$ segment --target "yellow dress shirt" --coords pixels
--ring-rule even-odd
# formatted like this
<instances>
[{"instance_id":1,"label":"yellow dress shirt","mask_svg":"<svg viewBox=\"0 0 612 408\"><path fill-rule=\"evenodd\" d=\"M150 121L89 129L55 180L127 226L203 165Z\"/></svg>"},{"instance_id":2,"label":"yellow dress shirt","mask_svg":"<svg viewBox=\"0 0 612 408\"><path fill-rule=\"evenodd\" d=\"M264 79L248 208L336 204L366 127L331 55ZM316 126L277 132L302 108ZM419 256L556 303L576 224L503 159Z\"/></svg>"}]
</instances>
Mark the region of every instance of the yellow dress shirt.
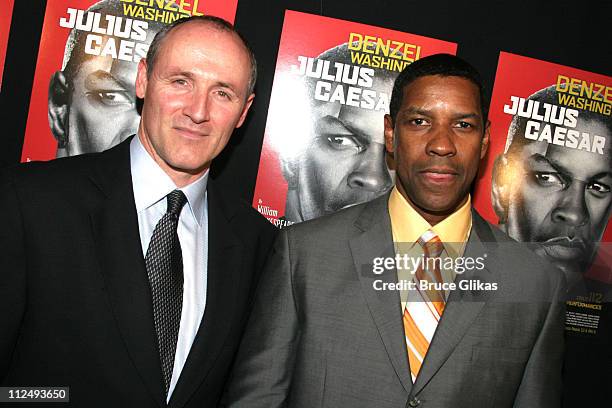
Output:
<instances>
[{"instance_id":1,"label":"yellow dress shirt","mask_svg":"<svg viewBox=\"0 0 612 408\"><path fill-rule=\"evenodd\" d=\"M470 233L472 223L471 208L471 200L470 195L464 204L456 211L433 227L412 207L395 186L390 195L388 206L391 222L393 239L396 253L408 253L412 256L421 256L422 248L417 242L418 238L426 231L431 229L438 235L444 245L444 251L441 256L454 258L462 256ZM455 271L442 268L441 272L444 282L453 282L455 278ZM398 268L398 280L411 280L413 276L410 271ZM402 310L404 310L408 295L407 289L400 292L402 303ZM445 295L448 296L448 290Z\"/></svg>"}]
</instances>

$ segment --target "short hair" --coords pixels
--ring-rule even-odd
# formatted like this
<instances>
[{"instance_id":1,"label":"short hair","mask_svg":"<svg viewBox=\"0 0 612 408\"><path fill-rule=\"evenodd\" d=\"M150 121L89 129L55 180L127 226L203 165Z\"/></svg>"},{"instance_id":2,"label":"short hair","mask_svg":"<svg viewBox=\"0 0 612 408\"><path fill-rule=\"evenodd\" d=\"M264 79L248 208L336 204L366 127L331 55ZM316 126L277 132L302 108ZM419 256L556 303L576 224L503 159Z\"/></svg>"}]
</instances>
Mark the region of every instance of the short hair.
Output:
<instances>
[{"instance_id":1,"label":"short hair","mask_svg":"<svg viewBox=\"0 0 612 408\"><path fill-rule=\"evenodd\" d=\"M504 152L505 154L510 155L518 151L524 146L535 141L524 137L526 129L527 123L530 119L516 114L513 117L509 126ZM527 98L526 101L537 101L541 103L546 103L554 105L559 105L559 92L556 88L556 85L551 85L534 93ZM587 110L580 110L579 122L590 121L597 121L604 125L610 135L608 137L612 136L612 121L610 118L598 113Z\"/></svg>"},{"instance_id":2,"label":"short hair","mask_svg":"<svg viewBox=\"0 0 612 408\"><path fill-rule=\"evenodd\" d=\"M390 114L394 123L403 101L403 97L404 89L411 83L419 78L426 76L459 77L466 79L476 85L479 91L481 110L483 122L486 122L488 111L488 101L486 97L481 77L477 70L470 64L464 60L456 56L448 54L435 54L418 60L407 66L397 77L394 84L390 105Z\"/></svg>"},{"instance_id":3,"label":"short hair","mask_svg":"<svg viewBox=\"0 0 612 408\"><path fill-rule=\"evenodd\" d=\"M253 93L257 77L257 64L255 55L247 41L235 28L232 24L222 18L210 15L203 15L201 16L191 16L187 18L181 18L162 28L156 35L150 45L148 50L146 59L147 65L147 76L152 72L157 61L159 51L167 35L181 25L191 22L199 22L210 26L219 31L231 33L235 34L240 40L248 54L251 67L247 96Z\"/></svg>"}]
</instances>

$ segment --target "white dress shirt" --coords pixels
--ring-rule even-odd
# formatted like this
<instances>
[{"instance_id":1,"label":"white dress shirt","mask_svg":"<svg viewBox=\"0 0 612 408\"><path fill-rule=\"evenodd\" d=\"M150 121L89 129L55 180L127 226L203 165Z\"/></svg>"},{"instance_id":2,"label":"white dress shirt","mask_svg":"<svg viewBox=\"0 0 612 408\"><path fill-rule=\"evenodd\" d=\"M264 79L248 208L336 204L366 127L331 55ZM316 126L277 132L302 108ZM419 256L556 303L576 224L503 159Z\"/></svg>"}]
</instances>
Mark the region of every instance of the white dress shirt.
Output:
<instances>
[{"instance_id":1,"label":"white dress shirt","mask_svg":"<svg viewBox=\"0 0 612 408\"><path fill-rule=\"evenodd\" d=\"M201 178L187 186L179 189L186 195L187 202L181 211L177 230L182 252L184 283L182 312L172 377L167 397L169 401L185 363L197 332L205 310L207 289L208 220L207 201L206 191L208 175L208 170ZM137 135L130 143L131 172L134 197L138 218L139 231L143 254L145 257L155 227L167 210L166 196L177 188L172 180L159 166L144 148Z\"/></svg>"}]
</instances>

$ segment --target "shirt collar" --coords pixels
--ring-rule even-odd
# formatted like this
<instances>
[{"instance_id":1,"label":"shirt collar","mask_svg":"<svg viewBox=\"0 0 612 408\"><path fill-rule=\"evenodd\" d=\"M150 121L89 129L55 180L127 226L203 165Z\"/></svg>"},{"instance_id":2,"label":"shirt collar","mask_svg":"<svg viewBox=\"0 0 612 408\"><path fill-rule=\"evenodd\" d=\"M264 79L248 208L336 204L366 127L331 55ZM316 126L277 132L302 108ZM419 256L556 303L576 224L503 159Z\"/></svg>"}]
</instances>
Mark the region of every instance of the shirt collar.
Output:
<instances>
[{"instance_id":1,"label":"shirt collar","mask_svg":"<svg viewBox=\"0 0 612 408\"><path fill-rule=\"evenodd\" d=\"M395 242L416 242L418 239L426 230L431 229L439 236L442 242L449 243L464 243L467 241L471 227L472 218L471 213L471 199L469 195L467 201L456 211L439 223L433 227L412 207L395 186L392 191L389 200L388 206L391 219L393 236Z\"/></svg>"},{"instance_id":2,"label":"shirt collar","mask_svg":"<svg viewBox=\"0 0 612 408\"><path fill-rule=\"evenodd\" d=\"M166 174L145 149L141 142L137 134L130 143L131 172L135 203L137 212L139 213L151 207L167 196L171 192L177 188L171 178ZM206 204L206 192L208 176L208 170L199 179L188 185L179 189L185 194L190 213L200 227L204 213Z\"/></svg>"}]
</instances>

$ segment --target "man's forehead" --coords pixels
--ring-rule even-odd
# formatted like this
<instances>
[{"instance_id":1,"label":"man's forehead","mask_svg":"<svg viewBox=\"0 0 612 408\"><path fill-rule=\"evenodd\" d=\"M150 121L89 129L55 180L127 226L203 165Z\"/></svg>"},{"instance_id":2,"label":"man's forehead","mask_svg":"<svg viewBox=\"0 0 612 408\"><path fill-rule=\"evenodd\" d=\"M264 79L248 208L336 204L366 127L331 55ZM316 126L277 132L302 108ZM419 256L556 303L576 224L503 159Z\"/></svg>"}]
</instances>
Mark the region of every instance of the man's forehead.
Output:
<instances>
[{"instance_id":1,"label":"man's forehead","mask_svg":"<svg viewBox=\"0 0 612 408\"><path fill-rule=\"evenodd\" d=\"M524 146L521 154L522 160L527 162L531 166L537 165L546 167L548 166L571 177L582 180L587 180L593 177L599 176L612 175L612 155L609 148L605 150L603 156L602 154L550 144L543 142L534 142Z\"/></svg>"},{"instance_id":2,"label":"man's forehead","mask_svg":"<svg viewBox=\"0 0 612 408\"><path fill-rule=\"evenodd\" d=\"M173 71L206 71L205 67L218 69L217 74L221 75L226 83L234 83L237 89L244 81L246 88L250 74L251 62L248 51L238 35L233 32L215 27L212 23L197 21L191 21L179 26L167 34L161 43L153 70L155 73L158 69Z\"/></svg>"},{"instance_id":3,"label":"man's forehead","mask_svg":"<svg viewBox=\"0 0 612 408\"><path fill-rule=\"evenodd\" d=\"M225 47L230 46L234 47L231 51L248 59L248 51L238 35L234 32L217 27L212 22L194 20L182 24L172 29L159 44L159 53L171 51L180 51L180 46L177 50L177 45L194 49L199 49L204 50L218 44L217 43L222 42ZM231 49L226 49L228 54Z\"/></svg>"},{"instance_id":4,"label":"man's forehead","mask_svg":"<svg viewBox=\"0 0 612 408\"><path fill-rule=\"evenodd\" d=\"M402 91L402 102L401 106L402 110L407 109L416 109L423 108L425 105L433 107L442 105L454 107L456 103L460 103L463 108L469 107L473 112L465 112L465 114L481 114L481 106L480 93L477 85L469 79L457 76L427 75L415 79L409 83L405 85ZM452 101L454 104L447 104Z\"/></svg>"},{"instance_id":5,"label":"man's forehead","mask_svg":"<svg viewBox=\"0 0 612 408\"><path fill-rule=\"evenodd\" d=\"M332 129L332 124L336 125L340 124L352 133L356 133L373 142L384 144L384 112L375 110L371 110L354 107L337 103L321 103L313 110L314 116L313 120L318 121L317 127L320 131L324 128ZM330 116L336 120L329 120ZM322 118L326 118L323 122Z\"/></svg>"},{"instance_id":6,"label":"man's forehead","mask_svg":"<svg viewBox=\"0 0 612 408\"><path fill-rule=\"evenodd\" d=\"M137 64L135 63L107 57L94 57L82 63L77 74L77 80L83 81L85 86L89 87L104 80L108 81L113 80L125 88L134 88L137 71Z\"/></svg>"}]
</instances>

